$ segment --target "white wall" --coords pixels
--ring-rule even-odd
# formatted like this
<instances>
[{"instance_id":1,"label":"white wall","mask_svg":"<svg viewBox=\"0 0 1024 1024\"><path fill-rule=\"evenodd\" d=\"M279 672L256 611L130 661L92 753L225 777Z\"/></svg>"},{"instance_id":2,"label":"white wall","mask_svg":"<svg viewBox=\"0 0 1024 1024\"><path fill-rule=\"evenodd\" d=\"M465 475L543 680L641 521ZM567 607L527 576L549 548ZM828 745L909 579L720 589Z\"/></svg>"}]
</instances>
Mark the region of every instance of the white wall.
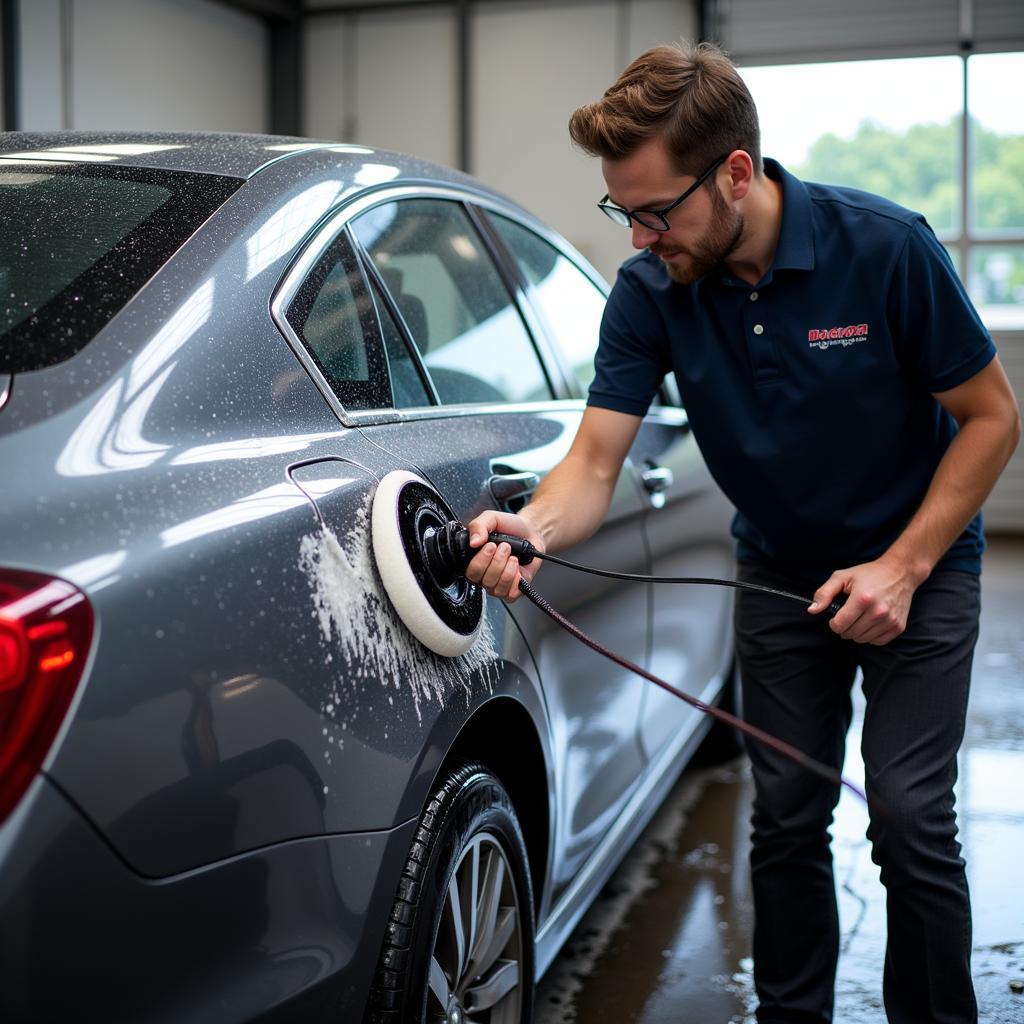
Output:
<instances>
[{"instance_id":1,"label":"white wall","mask_svg":"<svg viewBox=\"0 0 1024 1024\"><path fill-rule=\"evenodd\" d=\"M21 0L17 14L19 31L19 96L20 100L19 127L25 130L63 128L62 111L63 83L61 65L61 0Z\"/></svg>"},{"instance_id":2,"label":"white wall","mask_svg":"<svg viewBox=\"0 0 1024 1024\"><path fill-rule=\"evenodd\" d=\"M20 127L25 130L78 129L118 129L267 131L267 36L262 21L209 0L21 0L19 12L21 55L21 100Z\"/></svg>"},{"instance_id":3,"label":"white wall","mask_svg":"<svg viewBox=\"0 0 1024 1024\"><path fill-rule=\"evenodd\" d=\"M313 137L352 141L411 154L448 165L457 163L456 101L457 96L456 21L451 9L428 9L421 11L383 12L350 17L322 17L308 20L305 34L304 133Z\"/></svg>"},{"instance_id":4,"label":"white wall","mask_svg":"<svg viewBox=\"0 0 1024 1024\"><path fill-rule=\"evenodd\" d=\"M610 280L630 250L628 233L612 224L593 207L604 191L597 162L572 150L566 127L570 113L580 104L597 99L632 57L652 45L695 35L695 20L689 0L601 0L561 2L518 0L514 3L473 5L470 18L471 82L470 169L479 179L509 194L565 234ZM457 163L456 19L450 10L420 12L396 11L354 16L324 16L308 19L305 40L305 134L383 146L451 165Z\"/></svg>"}]
</instances>

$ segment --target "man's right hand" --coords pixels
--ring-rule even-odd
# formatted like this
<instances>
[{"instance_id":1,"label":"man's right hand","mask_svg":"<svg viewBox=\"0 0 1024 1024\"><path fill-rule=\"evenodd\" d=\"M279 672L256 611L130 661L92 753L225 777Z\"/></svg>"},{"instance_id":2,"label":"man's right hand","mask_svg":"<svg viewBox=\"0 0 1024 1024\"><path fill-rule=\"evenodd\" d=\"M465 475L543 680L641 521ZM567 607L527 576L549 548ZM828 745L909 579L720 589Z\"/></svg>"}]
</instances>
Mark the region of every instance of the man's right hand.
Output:
<instances>
[{"instance_id":1,"label":"man's right hand","mask_svg":"<svg viewBox=\"0 0 1024 1024\"><path fill-rule=\"evenodd\" d=\"M509 545L504 543L496 545L487 539L490 533L497 532L525 538L541 552L547 549L539 533L525 517L515 514L487 510L468 523L470 535L470 548L480 548L467 567L465 575L469 580L479 583L492 595L512 602L520 596L518 585L520 576L531 581L541 563L539 559L534 559L529 565L521 566L517 558L512 555Z\"/></svg>"}]
</instances>

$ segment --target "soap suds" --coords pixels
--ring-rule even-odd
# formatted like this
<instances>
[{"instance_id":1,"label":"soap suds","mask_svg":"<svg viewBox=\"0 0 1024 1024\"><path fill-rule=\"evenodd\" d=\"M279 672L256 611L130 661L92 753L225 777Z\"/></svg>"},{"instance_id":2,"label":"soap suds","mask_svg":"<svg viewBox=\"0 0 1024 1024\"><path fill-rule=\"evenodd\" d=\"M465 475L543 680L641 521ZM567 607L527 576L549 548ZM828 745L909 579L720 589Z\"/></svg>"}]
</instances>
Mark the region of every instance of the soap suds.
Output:
<instances>
[{"instance_id":1,"label":"soap suds","mask_svg":"<svg viewBox=\"0 0 1024 1024\"><path fill-rule=\"evenodd\" d=\"M332 654L340 654L345 667L344 676L348 687L363 680L380 682L381 687L410 690L418 720L422 720L422 703L435 702L442 708L450 695L460 689L468 700L474 678L493 686L497 655L494 634L485 615L478 640L463 657L448 659L434 654L422 645L401 622L384 593L373 561L367 504L342 540L326 528L302 538L298 565L310 581L314 607L326 653L324 663L332 664ZM326 697L321 709L331 717L341 696L337 691Z\"/></svg>"}]
</instances>

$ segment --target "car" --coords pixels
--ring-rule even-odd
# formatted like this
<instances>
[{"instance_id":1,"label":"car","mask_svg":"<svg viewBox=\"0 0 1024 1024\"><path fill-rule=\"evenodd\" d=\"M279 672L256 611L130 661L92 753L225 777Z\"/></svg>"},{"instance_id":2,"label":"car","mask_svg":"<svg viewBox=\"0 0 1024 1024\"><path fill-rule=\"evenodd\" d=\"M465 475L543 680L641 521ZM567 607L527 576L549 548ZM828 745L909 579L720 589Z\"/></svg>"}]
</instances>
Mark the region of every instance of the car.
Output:
<instances>
[{"instance_id":1,"label":"car","mask_svg":"<svg viewBox=\"0 0 1024 1024\"><path fill-rule=\"evenodd\" d=\"M484 600L480 637L464 655L442 658L412 638L379 585L367 520L380 480L397 471L425 481L464 524L486 508L517 510L568 449L582 416L607 285L577 250L513 201L458 172L370 147L274 136L140 133L6 133L0 142L0 293L5 301L0 353L0 1008L2 1020L217 1021L279 1020L527 1022L535 984L701 742L711 720L563 633L531 603ZM670 377L642 425L601 530L567 556L608 569L667 575L731 575L730 508L708 474ZM730 590L615 582L548 565L535 582L549 602L602 642L708 703L728 696L733 678Z\"/></svg>"}]
</instances>

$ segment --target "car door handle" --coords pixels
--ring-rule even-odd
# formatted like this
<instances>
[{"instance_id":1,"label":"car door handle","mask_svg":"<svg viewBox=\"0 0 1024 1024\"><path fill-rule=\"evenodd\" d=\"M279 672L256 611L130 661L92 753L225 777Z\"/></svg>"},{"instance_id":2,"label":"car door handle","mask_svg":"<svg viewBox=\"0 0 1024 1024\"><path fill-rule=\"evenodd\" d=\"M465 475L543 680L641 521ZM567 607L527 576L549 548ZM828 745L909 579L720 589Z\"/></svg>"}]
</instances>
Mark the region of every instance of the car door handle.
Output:
<instances>
[{"instance_id":1,"label":"car door handle","mask_svg":"<svg viewBox=\"0 0 1024 1024\"><path fill-rule=\"evenodd\" d=\"M650 505L655 509L660 509L664 507L666 502L665 492L674 483L674 475L668 467L659 466L647 461L644 470L640 473L642 485L649 496Z\"/></svg>"},{"instance_id":2,"label":"car door handle","mask_svg":"<svg viewBox=\"0 0 1024 1024\"><path fill-rule=\"evenodd\" d=\"M646 491L651 494L660 494L669 488L674 483L674 475L671 468L649 464L641 473L641 480Z\"/></svg>"},{"instance_id":3,"label":"car door handle","mask_svg":"<svg viewBox=\"0 0 1024 1024\"><path fill-rule=\"evenodd\" d=\"M493 475L486 481L496 504L502 505L519 498L525 498L539 486L540 477L537 473L527 471L523 472L511 472Z\"/></svg>"}]
</instances>

